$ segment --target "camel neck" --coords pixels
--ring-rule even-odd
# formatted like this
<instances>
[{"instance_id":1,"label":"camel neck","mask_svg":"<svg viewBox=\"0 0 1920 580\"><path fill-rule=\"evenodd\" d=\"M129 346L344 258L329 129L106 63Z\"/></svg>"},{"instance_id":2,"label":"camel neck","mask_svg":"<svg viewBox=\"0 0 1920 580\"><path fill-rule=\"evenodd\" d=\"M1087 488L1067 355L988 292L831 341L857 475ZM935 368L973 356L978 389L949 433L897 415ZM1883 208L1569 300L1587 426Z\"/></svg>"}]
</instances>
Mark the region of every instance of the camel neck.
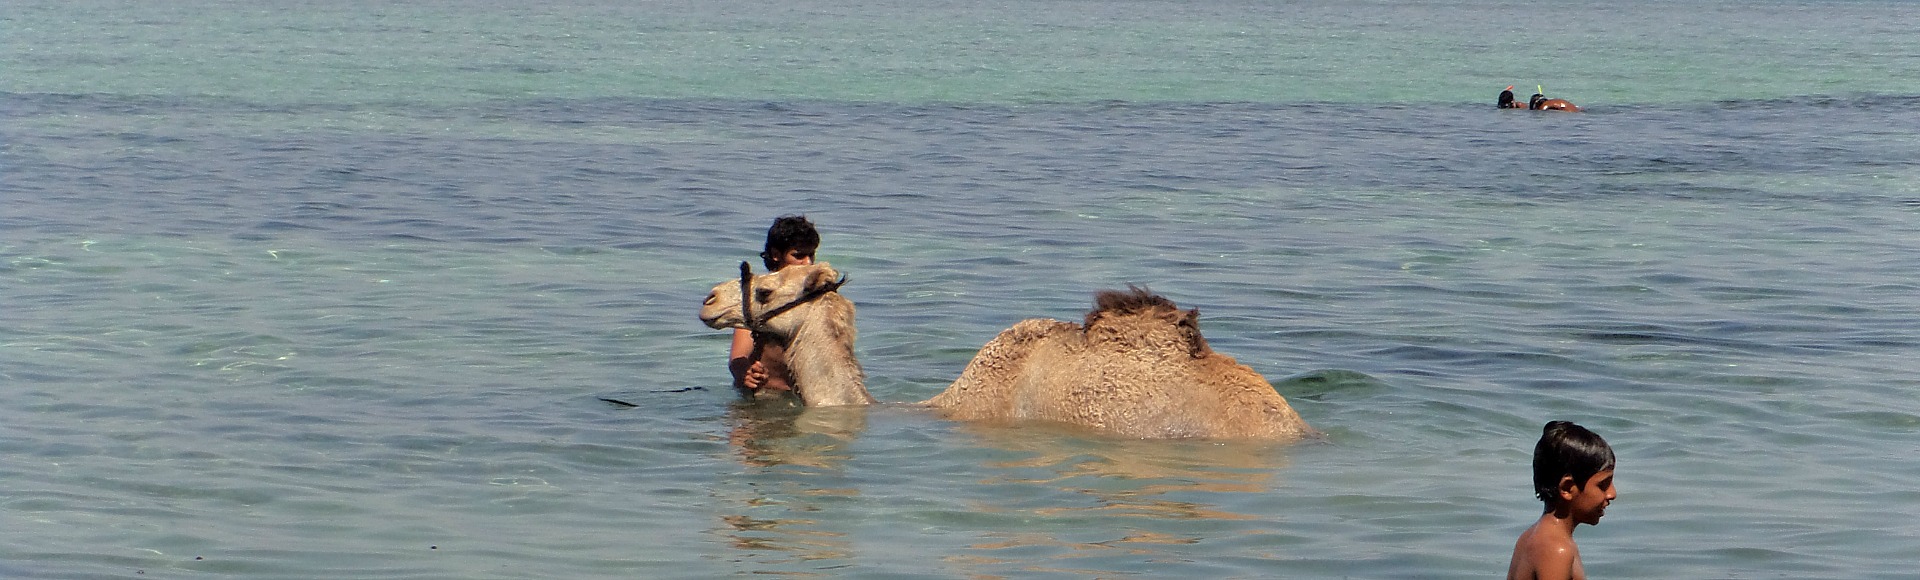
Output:
<instances>
[{"instance_id":1,"label":"camel neck","mask_svg":"<svg viewBox=\"0 0 1920 580\"><path fill-rule=\"evenodd\" d=\"M795 327L787 354L789 370L809 406L845 405L866 404L876 402L864 388L864 373L854 355L855 329L840 322L837 317L825 314L830 305L824 303L805 311L808 316Z\"/></svg>"}]
</instances>

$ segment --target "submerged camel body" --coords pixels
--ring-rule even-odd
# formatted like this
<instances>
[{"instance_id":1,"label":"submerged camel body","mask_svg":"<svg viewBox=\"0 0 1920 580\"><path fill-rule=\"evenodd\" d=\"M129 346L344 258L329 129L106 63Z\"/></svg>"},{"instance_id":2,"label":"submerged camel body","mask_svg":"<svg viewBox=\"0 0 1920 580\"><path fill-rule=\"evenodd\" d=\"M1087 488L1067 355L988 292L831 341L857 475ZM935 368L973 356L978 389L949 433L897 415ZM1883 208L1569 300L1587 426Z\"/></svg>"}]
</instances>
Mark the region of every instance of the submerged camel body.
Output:
<instances>
[{"instance_id":1,"label":"submerged camel body","mask_svg":"<svg viewBox=\"0 0 1920 580\"><path fill-rule=\"evenodd\" d=\"M986 344L948 389L926 402L953 419L980 421L1044 420L1071 423L1122 436L1148 438L1295 439L1315 433L1261 375L1228 356L1212 351L1198 330L1198 310L1180 311L1171 301L1137 288L1124 292L1107 290L1096 295L1096 306L1082 325L1047 319L1021 320Z\"/></svg>"},{"instance_id":2,"label":"submerged camel body","mask_svg":"<svg viewBox=\"0 0 1920 580\"><path fill-rule=\"evenodd\" d=\"M956 420L1009 422L1027 420L1064 422L1122 436L1141 438L1295 439L1315 433L1268 382L1253 370L1211 350L1197 328L1198 311L1180 311L1170 300L1137 289L1101 292L1084 325L1034 318L1016 324L986 344L945 391L923 403ZM742 314L739 282L720 283L708 296L699 317L712 328L747 327L785 339L796 390L808 406L868 404L874 401L864 388L864 374L854 354L854 306L834 291L819 292L835 282L839 273L823 262L758 276L751 280L752 312L765 312L800 300L799 305L766 321L747 322Z\"/></svg>"},{"instance_id":3,"label":"submerged camel body","mask_svg":"<svg viewBox=\"0 0 1920 580\"><path fill-rule=\"evenodd\" d=\"M714 329L745 328L769 335L786 343L786 366L792 376L794 389L807 406L865 405L875 402L864 387L865 375L854 354L856 336L854 304L837 293L839 273L823 261L817 264L788 266L780 271L753 277L748 292L753 296L749 314L756 320L746 321L741 308L742 288L737 280L716 285L705 300L699 318ZM764 316L790 304L794 306L769 318Z\"/></svg>"}]
</instances>

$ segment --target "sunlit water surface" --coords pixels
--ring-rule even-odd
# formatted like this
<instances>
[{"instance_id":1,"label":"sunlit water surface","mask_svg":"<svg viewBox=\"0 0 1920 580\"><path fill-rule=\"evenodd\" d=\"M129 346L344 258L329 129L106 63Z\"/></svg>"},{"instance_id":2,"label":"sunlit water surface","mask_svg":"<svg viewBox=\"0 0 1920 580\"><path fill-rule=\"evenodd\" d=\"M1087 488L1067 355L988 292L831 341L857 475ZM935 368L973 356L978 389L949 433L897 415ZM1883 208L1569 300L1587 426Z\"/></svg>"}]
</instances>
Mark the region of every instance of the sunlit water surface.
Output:
<instances>
[{"instance_id":1,"label":"sunlit water surface","mask_svg":"<svg viewBox=\"0 0 1920 580\"><path fill-rule=\"evenodd\" d=\"M0 232L0 577L702 578L741 574L879 578L1496 577L1514 538L1537 515L1527 465L1542 422L1570 418L1598 430L1618 449L1620 500L1578 540L1594 577L1894 577L1911 573L1920 501L1920 282L1920 45L1913 2L1630 3L1556 13L1521 3L966 2L941 6L854 0L759 5L582 1L537 7L460 3L15 2L5 13ZM1025 317L1081 318L1097 289L1143 285L1201 313L1210 344L1266 375L1325 438L1297 444L1125 441L1050 425L957 425L909 404L936 394L995 332ZM880 407L808 410L739 404L725 382L726 336L694 320L700 297L756 252L770 217L801 211L823 228L823 257L852 277L843 292L859 305L859 353ZM1494 111L1500 86L1537 83L1590 108L1578 116Z\"/></svg>"}]
</instances>

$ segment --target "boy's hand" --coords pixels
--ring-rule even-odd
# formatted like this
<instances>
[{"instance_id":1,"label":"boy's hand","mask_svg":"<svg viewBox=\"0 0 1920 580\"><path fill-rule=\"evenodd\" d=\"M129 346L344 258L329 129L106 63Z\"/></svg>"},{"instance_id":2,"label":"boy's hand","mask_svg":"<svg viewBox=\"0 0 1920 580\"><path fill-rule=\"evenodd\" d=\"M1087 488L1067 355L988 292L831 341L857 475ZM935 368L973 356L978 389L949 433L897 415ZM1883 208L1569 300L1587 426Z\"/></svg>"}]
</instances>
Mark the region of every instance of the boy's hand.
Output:
<instances>
[{"instance_id":1,"label":"boy's hand","mask_svg":"<svg viewBox=\"0 0 1920 580\"><path fill-rule=\"evenodd\" d=\"M757 390L765 386L767 379L767 373L764 366L759 362L756 361L748 366L742 375L741 380L742 386L751 390Z\"/></svg>"}]
</instances>

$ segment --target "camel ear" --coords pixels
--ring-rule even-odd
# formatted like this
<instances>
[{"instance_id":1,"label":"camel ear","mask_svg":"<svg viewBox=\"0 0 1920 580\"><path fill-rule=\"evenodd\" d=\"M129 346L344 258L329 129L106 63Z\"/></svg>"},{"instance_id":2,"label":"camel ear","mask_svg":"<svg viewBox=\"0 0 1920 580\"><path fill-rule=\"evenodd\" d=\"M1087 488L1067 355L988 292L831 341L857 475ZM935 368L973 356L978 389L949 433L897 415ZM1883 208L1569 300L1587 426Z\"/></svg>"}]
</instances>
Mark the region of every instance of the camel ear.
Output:
<instances>
[{"instance_id":1,"label":"camel ear","mask_svg":"<svg viewBox=\"0 0 1920 580\"><path fill-rule=\"evenodd\" d=\"M1197 359L1211 354L1210 346L1200 333L1198 319L1200 311L1196 308L1185 312L1183 318L1179 324L1182 330L1188 337L1190 344L1190 354Z\"/></svg>"},{"instance_id":2,"label":"camel ear","mask_svg":"<svg viewBox=\"0 0 1920 580\"><path fill-rule=\"evenodd\" d=\"M816 269L808 274L803 285L807 291L812 291L829 285L833 283L835 279L831 270L823 269Z\"/></svg>"}]
</instances>

